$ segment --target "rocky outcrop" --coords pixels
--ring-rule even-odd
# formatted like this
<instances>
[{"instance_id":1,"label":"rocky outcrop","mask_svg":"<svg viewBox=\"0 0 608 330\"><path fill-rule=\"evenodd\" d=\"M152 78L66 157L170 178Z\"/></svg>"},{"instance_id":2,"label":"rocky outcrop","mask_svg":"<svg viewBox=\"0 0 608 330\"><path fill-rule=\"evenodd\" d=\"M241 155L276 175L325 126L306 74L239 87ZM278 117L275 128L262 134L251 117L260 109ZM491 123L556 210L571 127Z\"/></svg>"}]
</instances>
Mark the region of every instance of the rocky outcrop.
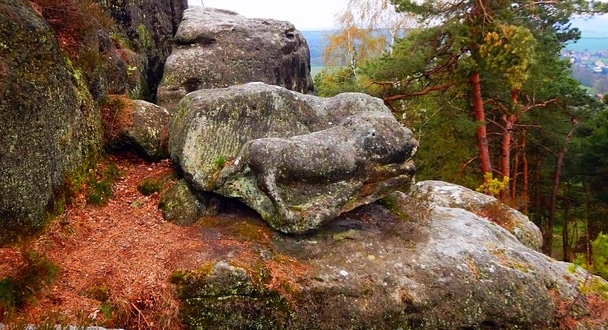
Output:
<instances>
[{"instance_id":1,"label":"rocky outcrop","mask_svg":"<svg viewBox=\"0 0 608 330\"><path fill-rule=\"evenodd\" d=\"M182 13L188 6L187 0L158 1L154 0L121 1L111 0L96 0L104 10L108 11L117 23L122 36L116 36L127 44L119 45L119 52L111 51L109 56L119 55L124 58L129 55L124 53L125 46L143 57L142 67L131 66L131 71L137 70L143 74L145 82L133 93L150 101L156 101L156 94L158 86L163 74L164 64L173 47L173 39L182 18ZM120 40L115 40L120 44Z\"/></svg>"},{"instance_id":2,"label":"rocky outcrop","mask_svg":"<svg viewBox=\"0 0 608 330\"><path fill-rule=\"evenodd\" d=\"M41 227L53 209L62 209L64 201L53 199L63 183L67 173L71 172L96 154L100 148L101 135L99 113L94 104L80 73L75 70L61 52L55 35L45 20L38 15L26 1L14 1L0 0L0 242L35 231Z\"/></svg>"},{"instance_id":3,"label":"rocky outcrop","mask_svg":"<svg viewBox=\"0 0 608 330\"><path fill-rule=\"evenodd\" d=\"M220 235L221 223L214 223L214 240L246 239L254 254L246 254L248 259L238 259L236 251L216 256L216 261L193 270L185 270L173 276L183 303L183 314L188 324L210 328L239 329L555 329L576 325L576 329L602 329L601 292L608 283L571 264L559 262L525 246L507 230L473 213L456 206L448 207L435 205L434 191L415 189L410 194L396 193L392 198L402 202L386 207L373 203L343 215L313 235L293 237L266 230L249 220L225 219L228 225L241 230Z\"/></svg>"},{"instance_id":4,"label":"rocky outcrop","mask_svg":"<svg viewBox=\"0 0 608 330\"><path fill-rule=\"evenodd\" d=\"M428 191L433 205L444 207L460 208L474 213L495 222L505 228L521 241L526 246L537 251L541 251L542 243L542 234L539 228L524 215L502 203L495 198L485 194L481 194L465 187L441 181L423 181L416 184L421 191Z\"/></svg>"},{"instance_id":5,"label":"rocky outcrop","mask_svg":"<svg viewBox=\"0 0 608 330\"><path fill-rule=\"evenodd\" d=\"M172 158L196 190L212 192L239 199L254 209L277 230L290 233L302 233L316 228L340 214L383 197L398 188L410 182L415 170L411 158L418 146L410 130L400 125L379 99L363 94L351 93L325 99L290 91L284 88L258 83L251 83L222 89L207 89L190 93L181 102L172 120L169 148Z\"/></svg>"},{"instance_id":6,"label":"rocky outcrop","mask_svg":"<svg viewBox=\"0 0 608 330\"><path fill-rule=\"evenodd\" d=\"M249 19L230 11L210 8L194 7L184 11L184 17L175 37L176 46L165 64L165 72L159 90L158 103L171 111L183 96L192 91L200 89L222 88L249 82L263 82L284 87L288 89L304 93L312 90L312 80L310 76L310 58L308 45L301 33L289 22L266 19Z\"/></svg>"}]
</instances>

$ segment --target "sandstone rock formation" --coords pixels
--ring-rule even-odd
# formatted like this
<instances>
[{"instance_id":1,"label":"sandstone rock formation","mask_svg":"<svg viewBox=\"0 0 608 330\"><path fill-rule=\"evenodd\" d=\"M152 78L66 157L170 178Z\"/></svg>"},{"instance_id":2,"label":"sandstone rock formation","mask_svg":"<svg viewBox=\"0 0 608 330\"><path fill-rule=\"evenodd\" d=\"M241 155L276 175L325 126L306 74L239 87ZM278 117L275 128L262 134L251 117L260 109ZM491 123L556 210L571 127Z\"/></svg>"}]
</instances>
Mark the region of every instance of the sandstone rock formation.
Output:
<instances>
[{"instance_id":1,"label":"sandstone rock formation","mask_svg":"<svg viewBox=\"0 0 608 330\"><path fill-rule=\"evenodd\" d=\"M61 52L57 39L47 23L24 1L11 1L1 0L0 5L0 242L21 235L25 235L40 228L54 208L62 208L63 201L55 201L54 197L64 182L66 173L73 171L100 149L101 135L99 113L96 109L85 84Z\"/></svg>"},{"instance_id":2,"label":"sandstone rock formation","mask_svg":"<svg viewBox=\"0 0 608 330\"><path fill-rule=\"evenodd\" d=\"M234 254L217 256L217 261L194 270L183 272L174 278L184 303L182 314L191 326L204 324L208 328L241 329L246 328L277 329L560 329L569 324L577 324L577 329L603 329L601 312L594 304L607 282L571 264L559 262L525 246L508 231L492 222L457 206L446 207L434 205L435 192L417 189L407 195L399 193L392 198L403 201L387 208L375 203L344 214L313 235L291 236L249 229L247 239L258 258L247 263L235 260ZM233 227L252 228L251 220L233 224L236 219L228 219Z\"/></svg>"},{"instance_id":3,"label":"sandstone rock formation","mask_svg":"<svg viewBox=\"0 0 608 330\"><path fill-rule=\"evenodd\" d=\"M541 251L543 237L539 228L524 215L502 203L495 198L485 194L481 194L465 187L441 181L423 181L416 184L421 191L428 191L433 204L437 206L444 207L461 208L485 217L497 222L519 239L526 246L537 251Z\"/></svg>"},{"instance_id":4,"label":"sandstone rock formation","mask_svg":"<svg viewBox=\"0 0 608 330\"><path fill-rule=\"evenodd\" d=\"M230 11L205 7L191 7L184 12L184 17L175 37L176 46L166 62L164 75L159 90L158 103L171 111L183 96L192 91L202 89L221 88L248 82L263 82L303 93L312 90L312 80L310 76L310 58L308 45L300 32L289 22L266 19L249 19Z\"/></svg>"},{"instance_id":5,"label":"sandstone rock formation","mask_svg":"<svg viewBox=\"0 0 608 330\"><path fill-rule=\"evenodd\" d=\"M380 100L364 94L348 93L325 99L290 91L284 88L258 83L251 83L222 89L207 89L189 93L181 102L172 120L169 147L172 159L179 165L185 177L197 191L214 192L241 200L254 209L277 230L290 233L302 233L315 228L342 213L380 198L411 181L415 168L410 159L418 146L410 130L399 124Z\"/></svg>"}]
</instances>

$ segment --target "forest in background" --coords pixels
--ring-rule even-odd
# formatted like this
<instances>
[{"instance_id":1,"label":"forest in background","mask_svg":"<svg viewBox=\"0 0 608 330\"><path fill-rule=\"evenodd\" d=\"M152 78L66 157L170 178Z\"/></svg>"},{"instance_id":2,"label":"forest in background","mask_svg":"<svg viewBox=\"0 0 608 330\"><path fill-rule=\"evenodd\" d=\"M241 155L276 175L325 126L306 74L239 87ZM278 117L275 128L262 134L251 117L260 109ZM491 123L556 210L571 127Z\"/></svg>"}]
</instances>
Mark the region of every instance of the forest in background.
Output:
<instances>
[{"instance_id":1,"label":"forest in background","mask_svg":"<svg viewBox=\"0 0 608 330\"><path fill-rule=\"evenodd\" d=\"M595 72L607 56L589 45L608 48L608 39L581 40L580 31L572 28L570 18L576 15L591 15L608 11L606 4L570 1L532 4L528 1L497 2L463 1L455 3L401 0L351 0L347 10L338 18L340 28L334 31L303 31L310 45L316 92L324 97L347 91L363 92L382 98L398 119L414 131L421 145L416 158L418 180L441 180L456 183L493 195L503 202L526 214L541 228L544 238L543 252L559 259L592 265L603 250L608 257L608 243L598 247L608 230L608 121L606 106L597 95L604 72ZM586 88L573 78L577 71L589 74ZM600 260L601 268L606 266L605 258ZM435 25L423 24L432 20Z\"/></svg>"},{"instance_id":2,"label":"forest in background","mask_svg":"<svg viewBox=\"0 0 608 330\"><path fill-rule=\"evenodd\" d=\"M563 50L562 55L567 55L574 54L585 59L580 62L572 65L572 77L585 87L593 94L605 94L608 90L608 32L601 32L586 30L581 30L582 37L574 42L568 43ZM324 53L329 41L330 36L337 31L327 30L305 30L300 32L304 35L309 45L311 60L311 75L314 77L324 69ZM594 63L599 60L607 65L605 72L598 73L593 71Z\"/></svg>"}]
</instances>

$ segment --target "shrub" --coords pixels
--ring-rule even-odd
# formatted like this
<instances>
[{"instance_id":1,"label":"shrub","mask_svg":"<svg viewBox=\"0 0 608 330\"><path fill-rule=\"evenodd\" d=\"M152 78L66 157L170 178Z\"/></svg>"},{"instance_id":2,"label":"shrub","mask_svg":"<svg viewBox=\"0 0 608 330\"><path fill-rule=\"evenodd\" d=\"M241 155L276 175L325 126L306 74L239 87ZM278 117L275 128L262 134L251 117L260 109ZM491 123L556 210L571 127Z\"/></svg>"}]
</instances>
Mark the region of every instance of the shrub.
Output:
<instances>
[{"instance_id":1,"label":"shrub","mask_svg":"<svg viewBox=\"0 0 608 330\"><path fill-rule=\"evenodd\" d=\"M594 274L598 275L607 280L608 280L608 235L604 234L600 232L600 233L597 237L591 244L592 251L591 256L587 259L584 254L577 254L574 263L588 270Z\"/></svg>"},{"instance_id":2,"label":"shrub","mask_svg":"<svg viewBox=\"0 0 608 330\"><path fill-rule=\"evenodd\" d=\"M476 189L476 191L485 193L490 194L493 196L497 195L505 190L510 180L508 176L503 177L502 181L497 178L493 178L493 174L489 172L484 174L484 183Z\"/></svg>"}]
</instances>

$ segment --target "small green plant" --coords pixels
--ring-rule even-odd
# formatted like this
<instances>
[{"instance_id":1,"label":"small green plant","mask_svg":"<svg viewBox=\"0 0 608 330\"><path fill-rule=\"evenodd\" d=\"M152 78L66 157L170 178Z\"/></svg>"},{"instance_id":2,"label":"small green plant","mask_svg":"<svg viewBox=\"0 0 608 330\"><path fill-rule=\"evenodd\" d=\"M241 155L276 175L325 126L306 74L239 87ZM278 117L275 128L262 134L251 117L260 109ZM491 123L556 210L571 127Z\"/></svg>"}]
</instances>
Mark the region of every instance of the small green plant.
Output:
<instances>
[{"instance_id":1,"label":"small green plant","mask_svg":"<svg viewBox=\"0 0 608 330\"><path fill-rule=\"evenodd\" d=\"M37 292L46 286L52 283L59 273L58 267L46 258L34 252L24 253L25 264L20 270L18 274L13 277L8 277L0 280L0 311L4 311L0 316L3 317L10 314L16 310L20 309L31 302Z\"/></svg>"},{"instance_id":2,"label":"small green plant","mask_svg":"<svg viewBox=\"0 0 608 330\"><path fill-rule=\"evenodd\" d=\"M93 299L97 300L101 302L106 302L110 297L110 291L108 287L104 284L100 284L102 285L97 285L90 288L86 290L85 295L90 298Z\"/></svg>"},{"instance_id":3,"label":"small green plant","mask_svg":"<svg viewBox=\"0 0 608 330\"><path fill-rule=\"evenodd\" d=\"M137 188L140 193L145 196L148 196L161 191L164 184L163 180L160 180L156 178L149 177L144 179L139 183Z\"/></svg>"},{"instance_id":4,"label":"small green plant","mask_svg":"<svg viewBox=\"0 0 608 330\"><path fill-rule=\"evenodd\" d=\"M221 156L217 158L215 163L216 163L217 168L223 168L226 163L226 159L222 156Z\"/></svg>"},{"instance_id":5,"label":"small green plant","mask_svg":"<svg viewBox=\"0 0 608 330\"><path fill-rule=\"evenodd\" d=\"M492 173L488 172L484 174L484 183L476 189L476 191L485 193L490 194L493 196L498 195L500 192L505 191L510 180L508 176L504 176L502 180L493 177Z\"/></svg>"},{"instance_id":6,"label":"small green plant","mask_svg":"<svg viewBox=\"0 0 608 330\"><path fill-rule=\"evenodd\" d=\"M104 169L97 168L99 169L90 172L87 182L87 184L90 188L87 199L90 204L97 205L103 205L112 195L112 184L121 176L119 169L114 164L110 164Z\"/></svg>"}]
</instances>

